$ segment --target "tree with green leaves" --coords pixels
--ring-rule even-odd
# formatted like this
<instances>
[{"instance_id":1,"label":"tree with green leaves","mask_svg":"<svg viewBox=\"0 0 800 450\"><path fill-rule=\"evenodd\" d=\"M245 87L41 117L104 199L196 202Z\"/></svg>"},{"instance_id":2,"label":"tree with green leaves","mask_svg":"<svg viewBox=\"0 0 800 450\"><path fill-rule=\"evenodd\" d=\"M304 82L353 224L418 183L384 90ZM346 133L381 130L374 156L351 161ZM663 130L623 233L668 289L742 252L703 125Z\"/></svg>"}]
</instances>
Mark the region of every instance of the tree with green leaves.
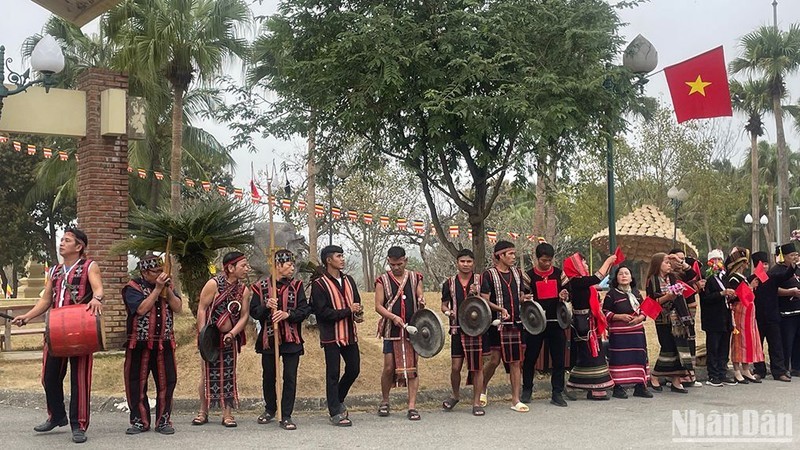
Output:
<instances>
[{"instance_id":1,"label":"tree with green leaves","mask_svg":"<svg viewBox=\"0 0 800 450\"><path fill-rule=\"evenodd\" d=\"M191 199L180 213L176 214L165 208L155 211L140 209L133 211L130 218L131 238L116 245L115 251L128 251L141 255L148 251L165 251L168 236L172 236L172 253L180 265L180 281L185 290L192 313L196 316L201 289L210 276L209 267L216 258L218 250L229 248L240 248L253 243L253 224L255 217L252 207L246 204L225 199L213 192L203 198Z\"/></svg>"},{"instance_id":2,"label":"tree with green leaves","mask_svg":"<svg viewBox=\"0 0 800 450\"><path fill-rule=\"evenodd\" d=\"M759 226L758 222L760 215L759 202L760 198L759 191L758 138L764 134L764 128L763 115L771 110L771 98L768 84L763 80L748 80L744 82L732 80L730 86L733 108L747 115L747 121L744 126L750 138L750 157L751 169L750 173L751 183L751 213L753 218L752 233L752 244L751 251L756 252L759 248Z\"/></svg>"},{"instance_id":3,"label":"tree with green leaves","mask_svg":"<svg viewBox=\"0 0 800 450\"><path fill-rule=\"evenodd\" d=\"M781 228L787 237L790 231L789 196L790 189L788 169L789 155L786 143L783 121L783 109L781 101L786 94L785 79L800 68L800 25L793 23L786 32L771 26L763 26L739 39L742 53L730 63L730 72L735 73L746 73L752 76L761 77L766 82L772 101L772 112L775 119L778 153L777 157L778 169L778 205L784 213L781 217ZM778 240L785 238L777 235Z\"/></svg>"},{"instance_id":4,"label":"tree with green leaves","mask_svg":"<svg viewBox=\"0 0 800 450\"><path fill-rule=\"evenodd\" d=\"M223 65L233 57L246 58L248 45L240 35L241 28L248 26L251 21L251 11L244 0L127 0L119 6L108 12L106 33L119 45L118 57L120 66L146 73L153 77L164 77L170 84L172 100L170 173L171 177L171 211L176 214L181 208L181 194L184 110L185 95L194 81L209 81L223 70Z\"/></svg>"},{"instance_id":5,"label":"tree with green leaves","mask_svg":"<svg viewBox=\"0 0 800 450\"><path fill-rule=\"evenodd\" d=\"M457 250L443 228L436 196L442 196L465 213L474 232L472 248L481 255L485 247L485 223L508 173L531 162L534 146L519 145L523 134L536 142L547 142L571 131L587 137L597 133L600 116L617 96L602 87L609 74L630 80L634 75L610 66L620 48L619 19L613 6L599 0L522 1L445 1L393 2L366 0L352 2L287 0L280 4L279 13L267 20L262 36L256 41L253 73L257 73L262 86L279 94L264 117L252 118L247 133L259 127L280 134L306 131L312 110L318 143L336 147L355 138L363 141L365 151L375 159L385 156L398 160L418 178L438 237L453 255Z\"/></svg>"}]
</instances>

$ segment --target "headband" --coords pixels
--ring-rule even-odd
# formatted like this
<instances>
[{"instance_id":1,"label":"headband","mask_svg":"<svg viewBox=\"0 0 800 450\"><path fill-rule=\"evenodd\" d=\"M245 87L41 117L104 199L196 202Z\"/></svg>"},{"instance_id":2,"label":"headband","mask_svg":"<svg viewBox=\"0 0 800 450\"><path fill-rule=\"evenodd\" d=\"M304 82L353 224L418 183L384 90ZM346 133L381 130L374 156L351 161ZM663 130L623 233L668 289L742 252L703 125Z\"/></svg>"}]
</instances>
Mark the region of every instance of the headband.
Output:
<instances>
[{"instance_id":1,"label":"headband","mask_svg":"<svg viewBox=\"0 0 800 450\"><path fill-rule=\"evenodd\" d=\"M160 257L152 256L150 257L146 257L140 260L138 264L139 271L152 270L163 266L163 262Z\"/></svg>"},{"instance_id":2,"label":"headband","mask_svg":"<svg viewBox=\"0 0 800 450\"><path fill-rule=\"evenodd\" d=\"M235 265L239 262L245 259L247 257L244 255L242 255L226 263L225 266L231 265Z\"/></svg>"},{"instance_id":3,"label":"headband","mask_svg":"<svg viewBox=\"0 0 800 450\"><path fill-rule=\"evenodd\" d=\"M284 264L290 262L295 262L295 257L291 252L287 251L283 251L275 254L275 262L278 264Z\"/></svg>"}]
</instances>

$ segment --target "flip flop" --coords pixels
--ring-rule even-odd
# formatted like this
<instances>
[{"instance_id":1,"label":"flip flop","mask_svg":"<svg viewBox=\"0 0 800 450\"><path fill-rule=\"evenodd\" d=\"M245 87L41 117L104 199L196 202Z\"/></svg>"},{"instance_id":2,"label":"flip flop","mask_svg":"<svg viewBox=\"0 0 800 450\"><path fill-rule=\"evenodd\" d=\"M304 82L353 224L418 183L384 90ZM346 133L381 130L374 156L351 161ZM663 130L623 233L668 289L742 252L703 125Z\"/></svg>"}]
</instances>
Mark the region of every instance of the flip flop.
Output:
<instances>
[{"instance_id":1,"label":"flip flop","mask_svg":"<svg viewBox=\"0 0 800 450\"><path fill-rule=\"evenodd\" d=\"M458 404L460 400L453 397L450 397L442 403L442 406L445 411L450 411Z\"/></svg>"},{"instance_id":2,"label":"flip flop","mask_svg":"<svg viewBox=\"0 0 800 450\"><path fill-rule=\"evenodd\" d=\"M480 399L479 399L481 407L486 407L488 404L488 393L483 393L481 394L480 395Z\"/></svg>"},{"instance_id":3,"label":"flip flop","mask_svg":"<svg viewBox=\"0 0 800 450\"><path fill-rule=\"evenodd\" d=\"M517 412L527 412L529 411L529 407L523 403L522 402L518 402L517 404L511 407L511 409Z\"/></svg>"}]
</instances>

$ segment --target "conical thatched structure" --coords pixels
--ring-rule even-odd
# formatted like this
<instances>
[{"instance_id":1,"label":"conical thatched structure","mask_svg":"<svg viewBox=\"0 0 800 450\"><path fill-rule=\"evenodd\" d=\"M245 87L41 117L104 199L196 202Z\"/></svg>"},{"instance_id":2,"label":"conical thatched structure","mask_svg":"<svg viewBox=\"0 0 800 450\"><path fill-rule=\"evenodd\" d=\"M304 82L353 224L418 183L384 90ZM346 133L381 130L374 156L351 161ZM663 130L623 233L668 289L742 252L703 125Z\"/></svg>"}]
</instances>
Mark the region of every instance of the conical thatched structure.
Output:
<instances>
[{"instance_id":1,"label":"conical thatched structure","mask_svg":"<svg viewBox=\"0 0 800 450\"><path fill-rule=\"evenodd\" d=\"M674 223L663 213L654 206L650 205L643 205L616 222L617 229L616 234L617 242L628 260L649 262L652 255L658 252L668 252L672 247L672 240ZM686 237L678 228L675 247L683 248L687 256L697 258L697 249ZM591 244L596 249L604 253L608 251L609 232L607 228L591 237Z\"/></svg>"}]
</instances>

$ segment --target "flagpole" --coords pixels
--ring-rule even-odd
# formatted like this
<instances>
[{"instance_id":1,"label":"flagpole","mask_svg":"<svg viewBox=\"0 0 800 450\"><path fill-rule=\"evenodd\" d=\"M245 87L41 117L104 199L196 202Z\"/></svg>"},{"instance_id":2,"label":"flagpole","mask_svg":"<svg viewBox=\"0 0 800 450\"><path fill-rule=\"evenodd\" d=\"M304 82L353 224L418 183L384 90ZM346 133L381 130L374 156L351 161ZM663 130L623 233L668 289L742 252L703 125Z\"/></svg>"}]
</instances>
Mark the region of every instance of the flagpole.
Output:
<instances>
[{"instance_id":1,"label":"flagpole","mask_svg":"<svg viewBox=\"0 0 800 450\"><path fill-rule=\"evenodd\" d=\"M278 299L277 282L277 271L275 259L276 250L275 245L274 220L274 203L272 200L272 183L276 173L269 175L269 168L267 168L268 177L267 190L268 211L269 223L269 237L270 243L268 252L269 256L268 263L270 267L271 294ZM274 360L276 375L276 417L278 421L282 421L282 409L281 405L282 393L283 376L280 363L280 342L279 323L272 320ZM280 310L277 305L272 314Z\"/></svg>"}]
</instances>

